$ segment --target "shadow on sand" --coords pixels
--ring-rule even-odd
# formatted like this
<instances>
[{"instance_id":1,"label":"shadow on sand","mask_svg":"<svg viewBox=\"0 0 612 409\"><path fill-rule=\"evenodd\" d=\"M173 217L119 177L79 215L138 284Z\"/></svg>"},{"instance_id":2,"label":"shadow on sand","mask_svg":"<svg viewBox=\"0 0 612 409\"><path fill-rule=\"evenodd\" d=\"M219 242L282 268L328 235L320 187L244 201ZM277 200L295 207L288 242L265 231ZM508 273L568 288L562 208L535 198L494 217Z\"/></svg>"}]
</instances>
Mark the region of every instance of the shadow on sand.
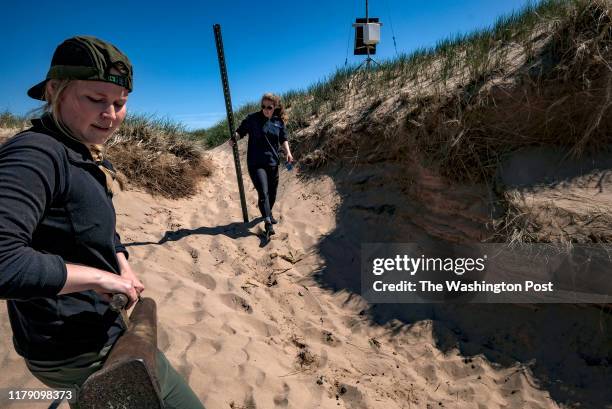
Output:
<instances>
[{"instance_id":1,"label":"shadow on sand","mask_svg":"<svg viewBox=\"0 0 612 409\"><path fill-rule=\"evenodd\" d=\"M250 230L259 223L263 221L263 217L259 217L252 220L247 223L237 222L215 227L199 227L195 229L180 229L172 231L166 231L164 235L159 241L155 242L151 241L124 243L126 247L149 245L160 245L172 241L178 241L188 236L195 235L224 235L233 239L252 236L256 236L260 238L260 248L266 245L268 241L260 234L255 233Z\"/></svg>"},{"instance_id":2,"label":"shadow on sand","mask_svg":"<svg viewBox=\"0 0 612 409\"><path fill-rule=\"evenodd\" d=\"M580 306L564 304L536 304L527 306L516 304L435 304L370 304L368 308L360 313L366 315L375 323L381 325L397 320L409 326L423 320L431 320L437 347L446 352L456 347L465 358L483 354L490 362L507 367L519 366L530 370L538 382L538 388L546 390L557 404L583 408L603 408L612 403L612 314L592 306ZM361 168L358 172L351 171L330 173L342 198L336 217L336 229L320 241L319 250L325 262L324 267L315 274L316 281L323 287L335 291L347 290L356 294L360 294L360 247L363 242L395 243L410 242L428 243L435 239L409 221L419 216L405 196L397 193L398 187L381 184L376 175L381 171Z\"/></svg>"}]
</instances>

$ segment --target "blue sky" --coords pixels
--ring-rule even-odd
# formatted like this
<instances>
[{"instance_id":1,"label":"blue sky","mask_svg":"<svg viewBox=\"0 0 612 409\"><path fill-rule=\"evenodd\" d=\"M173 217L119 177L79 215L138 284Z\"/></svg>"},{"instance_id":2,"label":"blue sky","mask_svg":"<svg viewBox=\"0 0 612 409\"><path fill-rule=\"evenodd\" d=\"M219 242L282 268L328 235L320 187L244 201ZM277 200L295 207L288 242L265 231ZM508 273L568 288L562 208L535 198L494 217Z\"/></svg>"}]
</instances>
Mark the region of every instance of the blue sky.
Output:
<instances>
[{"instance_id":1,"label":"blue sky","mask_svg":"<svg viewBox=\"0 0 612 409\"><path fill-rule=\"evenodd\" d=\"M0 30L3 57L0 66L0 110L23 114L41 104L26 97L26 89L45 78L54 48L65 39L74 35L94 35L112 42L128 55L134 66L134 90L130 95L128 105L131 112L151 114L179 121L191 129L209 126L226 116L212 28L213 23L221 24L234 108L256 99L266 91L281 92L303 88L325 77L344 65L348 50L348 63L360 62L363 58L352 55L353 35L351 25L355 18L365 16L365 0L311 1L212 1L118 2L104 3L76 1L45 2L22 0L5 2ZM383 24L376 59L387 59L396 56L391 31L395 34L398 53L407 53L419 47L434 45L439 40L459 32L465 32L491 25L498 16L527 5L527 0L463 0L369 0L369 16L379 18Z\"/></svg>"}]
</instances>

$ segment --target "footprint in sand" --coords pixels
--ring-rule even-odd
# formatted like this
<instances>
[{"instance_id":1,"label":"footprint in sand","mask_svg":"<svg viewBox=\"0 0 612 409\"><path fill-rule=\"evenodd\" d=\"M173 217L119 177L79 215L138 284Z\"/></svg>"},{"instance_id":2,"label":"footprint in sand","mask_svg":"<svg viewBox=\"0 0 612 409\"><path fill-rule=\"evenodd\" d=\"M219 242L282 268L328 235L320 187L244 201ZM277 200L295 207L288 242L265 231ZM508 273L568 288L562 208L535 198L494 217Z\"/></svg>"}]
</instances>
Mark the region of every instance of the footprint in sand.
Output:
<instances>
[{"instance_id":1,"label":"footprint in sand","mask_svg":"<svg viewBox=\"0 0 612 409\"><path fill-rule=\"evenodd\" d=\"M231 401L229 405L231 409L257 409L257 406L253 397L252 390L248 393L248 394L244 401L242 405L237 404L233 401Z\"/></svg>"},{"instance_id":2,"label":"footprint in sand","mask_svg":"<svg viewBox=\"0 0 612 409\"><path fill-rule=\"evenodd\" d=\"M220 296L221 300L223 304L232 309L239 311L243 311L252 314L253 310L249 303L243 298L235 294L229 293L228 294L224 294Z\"/></svg>"},{"instance_id":3,"label":"footprint in sand","mask_svg":"<svg viewBox=\"0 0 612 409\"><path fill-rule=\"evenodd\" d=\"M290 388L288 384L287 383L283 383L283 391L274 397L273 399L275 406L283 408L287 407L289 403L288 398L290 390Z\"/></svg>"},{"instance_id":4,"label":"footprint in sand","mask_svg":"<svg viewBox=\"0 0 612 409\"><path fill-rule=\"evenodd\" d=\"M163 299L160 303L161 304L163 304L169 301L174 295L175 291L182 287L182 285L179 281L179 283L177 283L171 288L169 292L166 293Z\"/></svg>"},{"instance_id":5,"label":"footprint in sand","mask_svg":"<svg viewBox=\"0 0 612 409\"><path fill-rule=\"evenodd\" d=\"M194 301L193 304L194 318L196 323L203 321L205 315L205 311L202 307L202 303L198 301Z\"/></svg>"},{"instance_id":6,"label":"footprint in sand","mask_svg":"<svg viewBox=\"0 0 612 409\"><path fill-rule=\"evenodd\" d=\"M253 366L250 362L246 362L238 365L239 378L244 379L254 379L256 386L261 387L265 382L267 377L266 373L262 370ZM246 353L244 349L242 351Z\"/></svg>"},{"instance_id":7,"label":"footprint in sand","mask_svg":"<svg viewBox=\"0 0 612 409\"><path fill-rule=\"evenodd\" d=\"M205 273L201 273L197 271L193 273L194 280L199 284L205 287L209 290L215 290L216 286L216 282L214 278L210 275Z\"/></svg>"},{"instance_id":8,"label":"footprint in sand","mask_svg":"<svg viewBox=\"0 0 612 409\"><path fill-rule=\"evenodd\" d=\"M256 386L261 387L264 383L267 377L266 373L264 371L260 370L258 370L255 380L255 382Z\"/></svg>"},{"instance_id":9,"label":"footprint in sand","mask_svg":"<svg viewBox=\"0 0 612 409\"><path fill-rule=\"evenodd\" d=\"M254 317L238 316L240 317L236 317L236 322L240 322L245 324L241 327L247 330L249 327L253 329L258 336L267 337L275 336L280 334L280 330L277 326L271 325L261 320Z\"/></svg>"},{"instance_id":10,"label":"footprint in sand","mask_svg":"<svg viewBox=\"0 0 612 409\"><path fill-rule=\"evenodd\" d=\"M226 323L220 328L229 334L231 335L235 335L237 332L237 331Z\"/></svg>"},{"instance_id":11,"label":"footprint in sand","mask_svg":"<svg viewBox=\"0 0 612 409\"><path fill-rule=\"evenodd\" d=\"M336 384L336 396L341 397L347 407L358 409L367 409L368 406L366 405L364 400L363 395L359 389L355 386L347 384Z\"/></svg>"},{"instance_id":12,"label":"footprint in sand","mask_svg":"<svg viewBox=\"0 0 612 409\"><path fill-rule=\"evenodd\" d=\"M215 353L219 353L222 349L223 345L222 343L216 340L210 340L209 342L212 347L215 351Z\"/></svg>"},{"instance_id":13,"label":"footprint in sand","mask_svg":"<svg viewBox=\"0 0 612 409\"><path fill-rule=\"evenodd\" d=\"M182 375L184 379L188 381L193 370L193 366L190 359L187 355L191 350L192 346L196 343L197 337L195 333L188 331L189 339L189 343L184 349L179 358L180 362L176 369L178 373Z\"/></svg>"}]
</instances>

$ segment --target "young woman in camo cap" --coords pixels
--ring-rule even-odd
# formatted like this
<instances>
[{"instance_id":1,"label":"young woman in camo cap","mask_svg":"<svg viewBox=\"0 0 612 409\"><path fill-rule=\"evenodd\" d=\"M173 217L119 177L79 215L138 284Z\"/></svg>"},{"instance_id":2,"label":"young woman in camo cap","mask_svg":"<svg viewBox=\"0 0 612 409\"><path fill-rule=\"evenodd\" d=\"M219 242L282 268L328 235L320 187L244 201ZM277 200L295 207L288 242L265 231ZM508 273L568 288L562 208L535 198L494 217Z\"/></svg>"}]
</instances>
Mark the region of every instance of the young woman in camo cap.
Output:
<instances>
[{"instance_id":1,"label":"young woman in camo cap","mask_svg":"<svg viewBox=\"0 0 612 409\"><path fill-rule=\"evenodd\" d=\"M109 294L123 293L129 298L127 309L136 302L144 286L130 267L128 253L115 229L115 212L112 201L112 185L115 173L111 165L103 156L101 147L125 119L128 95L132 90L132 67L128 58L113 45L93 37L80 36L68 39L56 48L46 79L28 90L29 97L46 101L41 118L32 120L32 127L10 139L0 147L0 297L6 299L16 352L24 357L28 369L43 383L53 388L79 388L89 375L102 367L110 350L125 329L120 316L109 308ZM203 408L195 394L158 350L157 365L162 397L168 408Z\"/></svg>"}]
</instances>

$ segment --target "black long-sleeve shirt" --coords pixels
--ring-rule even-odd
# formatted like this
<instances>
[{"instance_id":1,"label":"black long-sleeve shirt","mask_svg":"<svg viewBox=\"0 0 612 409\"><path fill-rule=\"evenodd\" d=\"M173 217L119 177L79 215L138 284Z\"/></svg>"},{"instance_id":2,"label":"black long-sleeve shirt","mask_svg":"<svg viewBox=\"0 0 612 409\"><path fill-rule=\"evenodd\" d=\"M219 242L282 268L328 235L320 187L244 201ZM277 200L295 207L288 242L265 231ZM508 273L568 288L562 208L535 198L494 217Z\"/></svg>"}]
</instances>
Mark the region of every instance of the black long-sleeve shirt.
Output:
<instances>
[{"instance_id":1,"label":"black long-sleeve shirt","mask_svg":"<svg viewBox=\"0 0 612 409\"><path fill-rule=\"evenodd\" d=\"M236 132L242 137L249 133L247 153L247 163L249 167L272 166L279 166L279 155L278 153L280 145L287 140L284 124L280 118L274 117L269 120L260 110L247 116L241 123Z\"/></svg>"},{"instance_id":2,"label":"black long-sleeve shirt","mask_svg":"<svg viewBox=\"0 0 612 409\"><path fill-rule=\"evenodd\" d=\"M93 160L87 147L64 134L56 127L51 117L47 115L33 122L32 128L10 139L0 147L0 298L6 299L16 351L25 358L41 360L58 360L97 350L114 342L123 330L118 316L95 291L86 291L58 296L66 281L66 263L86 265L119 274L119 268L116 252L126 252L115 229L115 215L111 193L107 191L105 175Z\"/></svg>"}]
</instances>

